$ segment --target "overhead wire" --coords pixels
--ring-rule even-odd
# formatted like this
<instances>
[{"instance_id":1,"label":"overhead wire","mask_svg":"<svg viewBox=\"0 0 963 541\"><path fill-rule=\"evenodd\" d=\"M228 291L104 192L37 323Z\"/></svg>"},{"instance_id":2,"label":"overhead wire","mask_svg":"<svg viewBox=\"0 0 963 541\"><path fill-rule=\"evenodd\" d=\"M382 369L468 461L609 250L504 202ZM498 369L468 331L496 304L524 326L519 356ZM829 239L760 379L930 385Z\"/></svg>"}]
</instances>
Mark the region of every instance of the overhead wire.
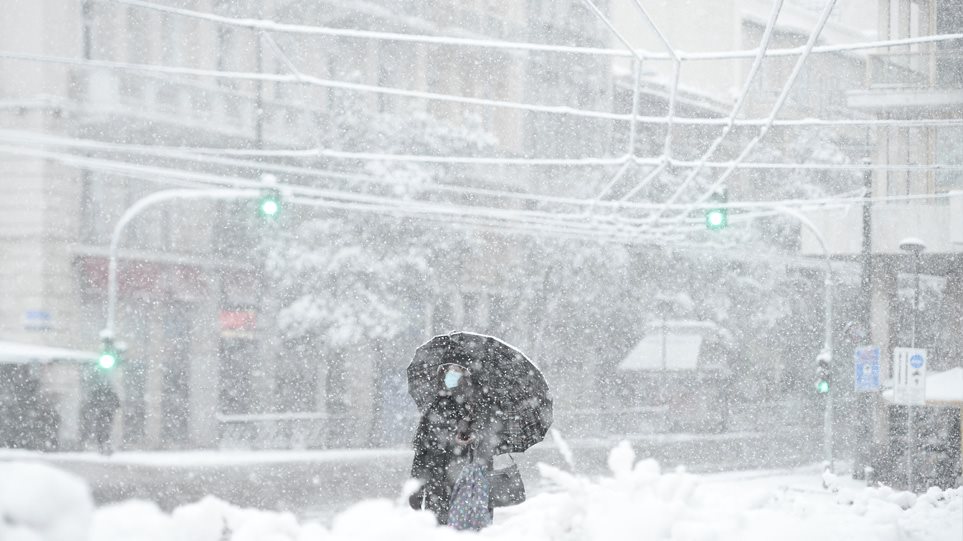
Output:
<instances>
[{"instance_id":1,"label":"overhead wire","mask_svg":"<svg viewBox=\"0 0 963 541\"><path fill-rule=\"evenodd\" d=\"M527 106L530 104L520 104L513 102L504 102L497 100L479 100L476 98L468 98L443 94L425 93L400 89L392 89L388 87L381 87L370 85L357 85L353 83L349 83L320 79L302 74L294 68L292 77L281 79L276 79L275 82L292 82L312 84L318 84L323 87L326 84L332 84L334 88L345 88L354 90L369 91L389 91L385 93L397 92L397 95L402 95L427 99L477 100L470 102L478 105L501 106L507 106L504 104L510 104L516 106ZM252 79L254 75L268 75L266 74L253 74L242 72L226 72L210 70L199 70L192 68L183 68L166 66L146 65L129 64L112 62L96 61L86 61L90 66L90 63L97 63L97 67L101 68L116 69L143 69L148 70L158 69L162 72L169 73L174 73L183 75L206 76L216 77L221 75L230 77L236 76L242 79ZM822 121L818 119L800 119L800 123L786 124L782 124L774 118L778 111L776 111L767 119L748 119L750 123L745 125L757 125L753 123L765 120L760 131L763 136L767 130L773 126L778 125L798 126L813 125ZM534 107L540 108L542 112L548 112L556 114L583 114L587 115L598 114L605 114L600 112L592 111L575 110L564 106L563 107L531 105ZM671 109L668 117L654 117L660 123L665 123L670 127L667 134L667 145L671 144L671 127L675 119ZM18 53L0 53L0 58L5 57L10 58L19 56L20 59L29 59L43 61L38 59L44 55L25 55ZM614 120L627 120L633 123L637 121L644 121L645 117L639 117L634 113L630 115L617 115L619 118L610 118ZM737 159L735 162L731 162L726 165L726 173L723 174L724 177L731 173L732 169L745 165L750 166L751 162L749 164L743 163L741 159ZM807 56L812 53L815 47L810 46L795 54L802 54L801 61L797 63L797 69ZM150 7L148 2L140 2L136 0L117 0L121 3L125 3L133 5L140 4L144 7ZM661 164L671 163L671 156L665 151L662 157ZM723 119L691 119L693 121L700 122L713 123ZM685 56L679 55L675 55L675 59L683 58ZM775 56L767 54L763 47L762 53L768 56ZM670 52L674 54L676 51L669 46ZM840 125L835 123L837 121L830 121L834 123L826 125ZM420 157L420 159L429 159L432 157ZM271 30L284 31L272 27ZM701 204L702 201L697 201L694 205ZM265 79L257 78L253 80L271 80ZM675 84L672 93L675 96ZM677 119L681 121L690 120L690 119ZM678 73L676 73L676 85L678 78ZM635 162L640 159L632 157ZM69 63L69 59L59 59L66 61ZM669 205L665 208L671 208L673 205ZM672 148L668 145L667 151ZM262 31L268 29L261 27ZM835 49L839 51L848 49ZM693 207L691 204L685 208ZM213 72L220 75L212 75ZM437 158L443 159L446 157L438 157ZM349 85L347 86L336 86L338 85ZM258 24L253 27L260 27ZM636 52L635 48L631 52ZM413 160L418 158L411 157ZM836 3L834 0L830 3ZM750 141L750 145L754 144ZM49 59L52 57L45 57Z\"/></svg>"},{"instance_id":2,"label":"overhead wire","mask_svg":"<svg viewBox=\"0 0 963 541\"><path fill-rule=\"evenodd\" d=\"M666 134L663 144L663 151L660 157L662 161L644 177L638 184L637 189L641 189L650 183L668 167L669 162L672 158L673 125L675 118L675 111L682 66L682 61L678 53L650 16L640 2L634 1L635 5L649 26L654 30L673 59L673 68L667 112ZM624 200L625 196L619 199Z\"/></svg>"},{"instance_id":3,"label":"overhead wire","mask_svg":"<svg viewBox=\"0 0 963 541\"><path fill-rule=\"evenodd\" d=\"M828 21L830 15L836 4L837 0L828 0L825 5L814 28L810 33L805 46L806 50L797 59L792 71L786 81L769 114L767 124L763 125L756 136L749 140L733 163L741 163L765 136L784 105L816 42L823 29ZM727 181L729 177L735 169L734 166L725 169L718 179L698 198L697 202L701 203L709 199L714 192ZM674 203L683 192L680 188L665 202ZM653 221L657 223L664 211L656 211ZM687 211L677 214L677 219L683 217Z\"/></svg>"},{"instance_id":4,"label":"overhead wire","mask_svg":"<svg viewBox=\"0 0 963 541\"><path fill-rule=\"evenodd\" d=\"M158 4L141 0L108 0L112 2L207 21L217 24L282 33L351 38L370 40L406 42L492 49L501 49L617 57L635 57L640 55L650 60L673 60L673 54L635 48L631 50L544 44L406 33L398 33L281 23L265 19L237 18ZM963 33L954 33L885 40L869 41L844 44L818 46L813 48L812 54L844 52L956 40L963 39ZM683 60L707 60L750 59L757 55L757 49L747 50L693 52L675 51L674 55ZM805 47L771 49L766 56L794 56L802 54Z\"/></svg>"},{"instance_id":5,"label":"overhead wire","mask_svg":"<svg viewBox=\"0 0 963 541\"><path fill-rule=\"evenodd\" d=\"M135 145L123 143L109 143L91 140L67 138L16 130L0 130L0 141L8 142L8 148L15 147L27 149L33 146L47 146L106 151L129 152L136 153L142 149L150 156L153 145ZM467 188L466 195L482 195L495 197L499 195L509 196L516 195L520 198L532 197L547 202L563 205L587 205L592 203L592 199L545 195L527 194L523 192L509 192L479 188ZM756 208L774 204L793 207L810 203L817 205L833 204L842 201L838 196L834 197L785 199L772 201L732 201L726 204L731 208ZM666 204L658 202L634 202L629 204L617 205L609 201L602 201L612 209L633 210L652 210L666 207L672 210L688 209L693 204L685 203ZM942 194L925 194L918 196L888 196L876 198L845 198L849 204L860 204L867 201L882 202L890 202L949 197ZM70 160L93 158L83 155L53 152L46 152L37 157L53 156ZM112 159L103 159L95 164L143 165ZM879 166L861 166L852 163L852 167L846 166L844 170L875 169ZM240 162L245 166L252 168L262 165L261 162ZM771 164L784 166L788 168L804 167L808 164ZM715 204L701 203L695 208L713 208ZM177 154L160 153L162 157L180 158ZM315 189L297 184L291 185L300 189ZM393 181L385 185L397 185ZM963 166L957 166L962 171ZM197 172L202 175L207 173Z\"/></svg>"},{"instance_id":6,"label":"overhead wire","mask_svg":"<svg viewBox=\"0 0 963 541\"><path fill-rule=\"evenodd\" d=\"M525 160L532 160L537 165L548 165L572 167L591 167L620 165L631 159L636 165L658 165L663 161L657 157L631 157L558 159L442 156L346 151L320 148L302 149L259 149L175 146L156 144L138 144L110 142L90 139L70 138L20 130L0 130L0 137L9 140L39 141L55 145L154 155L163 157L180 158L190 161L205 161L241 167L271 167L278 165L287 169L271 169L277 172L287 172L359 182L390 183L373 175L312 168L295 169L288 165L262 161L216 160L221 156L262 158L318 159L323 158L344 160L404 162L461 165L530 165ZM772 169L846 171L878 170L883 171L963 171L963 164L902 164L844 163L742 162L703 162L703 168ZM480 194L497 195L482 188L471 188L442 184L434 184L440 190L454 190L464 193L476 191ZM691 160L670 159L668 164L678 168L696 167L700 162ZM559 202L582 203L583 199L561 198L557 196L543 196ZM523 192L505 192L506 196L522 196Z\"/></svg>"},{"instance_id":7,"label":"overhead wire","mask_svg":"<svg viewBox=\"0 0 963 541\"><path fill-rule=\"evenodd\" d=\"M0 51L0 57L12 60L70 65L90 69L103 69L232 80L272 82L286 84L303 84L319 87L463 104L467 105L482 106L623 122L635 121L641 124L669 124L670 118L641 115L634 117L628 114L583 109L565 105L547 105L472 97L334 80L306 75L302 76L240 71L230 71L151 64L121 62L8 51ZM938 126L963 126L963 119L830 119L777 119L739 119L734 122L735 126L804 127L863 127L886 126L913 127ZM670 122L681 125L726 125L729 119L713 117L676 117Z\"/></svg>"},{"instance_id":8,"label":"overhead wire","mask_svg":"<svg viewBox=\"0 0 963 541\"><path fill-rule=\"evenodd\" d=\"M290 184L278 183L277 188L293 196L317 197L348 202L392 205L398 208L416 209L454 216L470 215L491 217L509 222L554 225L564 228L577 228L591 230L601 222L595 222L590 228L583 224L584 215L516 209L463 205L450 202L437 202L391 197ZM106 172L168 177L181 181L197 181L220 187L253 188L265 188L263 183L243 177L222 175L152 166L32 149L14 145L0 145L0 152L11 154L26 155L54 160L69 166Z\"/></svg>"},{"instance_id":9,"label":"overhead wire","mask_svg":"<svg viewBox=\"0 0 963 541\"><path fill-rule=\"evenodd\" d=\"M639 236L643 230L618 217L594 217L586 225L583 215L573 215L574 221L560 220L558 214L534 213L516 209L465 206L446 203L405 200L292 185L278 184L279 188L295 196L315 197L347 203L382 205L394 212L400 209L408 209L404 212L441 214L451 216L470 216L494 219L527 227L536 226L567 232L586 233L591 236L603 233L619 233L612 228L629 229L632 235ZM55 160L66 165L114 174L143 177L162 177L176 181L178 185L184 186L191 181L207 187L264 188L262 183L241 177L235 177L161 168L108 160L103 160L61 153L40 151L13 146L0 145L0 152L28 155ZM772 202L744 203L733 207L749 208L753 206L768 208ZM828 205L851 206L853 201L826 200ZM663 233L681 232L679 226L665 227ZM808 201L796 201L801 204L817 207L824 206ZM698 230L700 226L694 225L689 230ZM698 220L688 220L693 224L697 224ZM620 221L614 227L610 222Z\"/></svg>"},{"instance_id":10,"label":"overhead wire","mask_svg":"<svg viewBox=\"0 0 963 541\"><path fill-rule=\"evenodd\" d=\"M209 165L213 164L259 170L264 172L293 174L298 175L389 186L398 186L396 181L382 176L340 172L260 161L253 161L221 158L214 156L181 151L174 147L160 147L153 145L141 145L122 143L114 143L85 139L68 138L18 130L0 130L0 140L12 144L35 146L50 146L91 150L105 152L119 152L195 162ZM517 191L499 190L433 182L417 184L411 187L422 191L511 199L530 202L563 205L585 205L588 200L577 198Z\"/></svg>"},{"instance_id":11,"label":"overhead wire","mask_svg":"<svg viewBox=\"0 0 963 541\"><path fill-rule=\"evenodd\" d=\"M671 200L679 196L689 184L695 179L706 163L714 154L720 145L731 131L751 88L752 83L762 63L783 4L783 0L775 0L762 36L758 50L735 103L728 117L728 122L700 158L696 166L690 169L682 182L670 198ZM627 200L644 187L647 182L643 181L639 186L623 195L622 200Z\"/></svg>"}]
</instances>

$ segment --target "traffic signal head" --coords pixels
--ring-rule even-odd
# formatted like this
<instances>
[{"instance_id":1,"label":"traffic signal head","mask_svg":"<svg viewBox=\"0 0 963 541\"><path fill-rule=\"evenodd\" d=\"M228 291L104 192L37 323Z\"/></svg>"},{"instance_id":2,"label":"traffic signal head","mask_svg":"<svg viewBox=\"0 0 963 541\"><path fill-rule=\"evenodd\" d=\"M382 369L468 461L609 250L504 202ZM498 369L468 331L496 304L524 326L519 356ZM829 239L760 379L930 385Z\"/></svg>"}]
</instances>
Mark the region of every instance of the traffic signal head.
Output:
<instances>
[{"instance_id":1,"label":"traffic signal head","mask_svg":"<svg viewBox=\"0 0 963 541\"><path fill-rule=\"evenodd\" d=\"M704 209L705 225L708 230L714 231L718 231L727 227L728 223L728 215L727 198L726 194L717 192L710 197L709 202L718 205Z\"/></svg>"},{"instance_id":2,"label":"traffic signal head","mask_svg":"<svg viewBox=\"0 0 963 541\"><path fill-rule=\"evenodd\" d=\"M98 368L107 371L111 370L116 367L119 361L119 354L117 349L114 345L112 340L106 339L108 340L104 340L102 349L97 361Z\"/></svg>"},{"instance_id":3,"label":"traffic signal head","mask_svg":"<svg viewBox=\"0 0 963 541\"><path fill-rule=\"evenodd\" d=\"M822 352L817 358L817 371L815 385L818 394L825 394L830 391L831 375L831 358L828 353Z\"/></svg>"},{"instance_id":4,"label":"traffic signal head","mask_svg":"<svg viewBox=\"0 0 963 541\"><path fill-rule=\"evenodd\" d=\"M707 229L715 231L723 229L727 226L727 210L723 208L714 208L705 210L705 222Z\"/></svg>"},{"instance_id":5,"label":"traffic signal head","mask_svg":"<svg viewBox=\"0 0 963 541\"><path fill-rule=\"evenodd\" d=\"M117 362L116 354L111 351L103 351L98 359L98 366L102 369L109 370L115 367Z\"/></svg>"},{"instance_id":6,"label":"traffic signal head","mask_svg":"<svg viewBox=\"0 0 963 541\"><path fill-rule=\"evenodd\" d=\"M258 199L258 213L260 217L267 219L275 219L279 214L281 210L281 198L279 193L275 190L268 190Z\"/></svg>"}]
</instances>

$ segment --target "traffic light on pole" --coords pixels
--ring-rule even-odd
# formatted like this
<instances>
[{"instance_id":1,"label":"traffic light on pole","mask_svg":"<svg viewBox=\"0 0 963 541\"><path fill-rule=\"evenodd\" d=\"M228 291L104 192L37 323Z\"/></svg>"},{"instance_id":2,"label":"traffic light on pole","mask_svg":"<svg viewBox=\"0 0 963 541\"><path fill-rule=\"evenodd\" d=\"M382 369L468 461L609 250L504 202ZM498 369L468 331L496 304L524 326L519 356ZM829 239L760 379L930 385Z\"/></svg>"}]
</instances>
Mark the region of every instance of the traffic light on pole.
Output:
<instances>
[{"instance_id":1,"label":"traffic light on pole","mask_svg":"<svg viewBox=\"0 0 963 541\"><path fill-rule=\"evenodd\" d=\"M279 191L274 189L265 189L258 201L258 215L262 218L272 220L277 218L281 210L281 196Z\"/></svg>"},{"instance_id":2,"label":"traffic light on pole","mask_svg":"<svg viewBox=\"0 0 963 541\"><path fill-rule=\"evenodd\" d=\"M824 352L817 355L817 371L815 385L818 394L825 394L830 391L831 381L831 370L830 357L828 353Z\"/></svg>"},{"instance_id":3,"label":"traffic light on pole","mask_svg":"<svg viewBox=\"0 0 963 541\"><path fill-rule=\"evenodd\" d=\"M105 371L113 370L120 363L120 356L118 348L114 344L113 340L108 338L103 340L103 345L99 356L97 362L99 368Z\"/></svg>"},{"instance_id":4,"label":"traffic light on pole","mask_svg":"<svg viewBox=\"0 0 963 541\"><path fill-rule=\"evenodd\" d=\"M718 231L727 227L728 223L728 219L727 196L725 192L715 192L709 197L708 201L711 206L704 209L705 225L708 230L714 231Z\"/></svg>"}]
</instances>

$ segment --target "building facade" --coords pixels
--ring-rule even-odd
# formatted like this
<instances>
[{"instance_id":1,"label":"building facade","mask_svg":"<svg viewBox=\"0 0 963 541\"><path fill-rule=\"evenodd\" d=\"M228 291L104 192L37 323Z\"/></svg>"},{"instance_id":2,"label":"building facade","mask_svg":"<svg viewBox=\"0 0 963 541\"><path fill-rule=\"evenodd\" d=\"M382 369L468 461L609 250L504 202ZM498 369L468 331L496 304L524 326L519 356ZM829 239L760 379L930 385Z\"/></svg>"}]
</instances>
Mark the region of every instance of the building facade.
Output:
<instances>
[{"instance_id":1,"label":"building facade","mask_svg":"<svg viewBox=\"0 0 963 541\"><path fill-rule=\"evenodd\" d=\"M963 363L963 347L959 330L963 298L963 174L958 167L963 159L960 119L963 112L963 57L960 39L889 47L872 53L866 67L864 87L847 93L848 105L893 124L876 127L867 190L870 197L890 199L872 202L865 212L825 211L811 215L828 240L828 249L835 257L854 259L866 248L866 319L859 323L867 332L863 340L881 347L881 377L884 382L892 377L892 349L914 345L928 350L929 371L945 371ZM900 39L960 33L963 29L963 4L955 0L880 0L877 13L880 39ZM871 462L886 481L905 486L906 480L901 471L905 463L903 422L889 423L893 410L880 399L872 405L873 419ZM925 300L927 290L937 289L944 300L936 306L922 304L918 314L914 301L916 273L923 275L922 295ZM821 252L813 236L803 233L802 250L814 254ZM917 266L908 245L921 242L924 247Z\"/></svg>"},{"instance_id":2,"label":"building facade","mask_svg":"<svg viewBox=\"0 0 963 541\"><path fill-rule=\"evenodd\" d=\"M130 65L183 66L210 71L290 75L289 62L304 74L335 81L523 102L571 100L605 109L610 103L608 64L586 67L592 79L570 72L564 62L545 56L387 41L274 33L269 39L246 28L202 20L167 11L92 0L68 4L43 0L10 2L0 23L0 50L36 56L0 59L0 146L0 183L6 212L0 220L0 266L5 300L0 307L0 337L21 342L96 350L105 321L109 242L118 220L135 201L158 190L203 185L204 175L258 180L258 165L250 160L204 157L187 169L175 148L312 148L331 140L330 118L350 110L407 114L417 110L445 119L471 112L497 141L495 152L505 156L538 154L549 141L531 135L537 132L565 133L564 121L512 109L479 107L324 87L138 68ZM398 406L373 389L379 352L364 350L301 372L279 368L284 346L277 335L260 242L266 233L249 202L174 201L149 208L127 226L119 247L119 299L115 335L127 345L122 366L113 377L124 401L115 436L129 448L213 446L226 439L247 445L297 430L304 445L370 443L373 410ZM229 17L263 18L306 25L528 41L534 31L561 39L576 34L598 46L603 40L591 21L567 18L568 4L556 2L345 2L181 0L164 4ZM427 319L426 334L468 326L483 330L496 324L500 290L510 287L494 276L471 291L439 291L436 315ZM42 372L60 407L62 446L75 448L83 437L76 416L83 398L84 367L60 366ZM537 180L495 168L465 173L466 181L494 187ZM573 133L572 140L551 145L573 153L594 151ZM355 419L331 438L325 424L334 414ZM547 78L553 95L543 96Z\"/></svg>"}]
</instances>

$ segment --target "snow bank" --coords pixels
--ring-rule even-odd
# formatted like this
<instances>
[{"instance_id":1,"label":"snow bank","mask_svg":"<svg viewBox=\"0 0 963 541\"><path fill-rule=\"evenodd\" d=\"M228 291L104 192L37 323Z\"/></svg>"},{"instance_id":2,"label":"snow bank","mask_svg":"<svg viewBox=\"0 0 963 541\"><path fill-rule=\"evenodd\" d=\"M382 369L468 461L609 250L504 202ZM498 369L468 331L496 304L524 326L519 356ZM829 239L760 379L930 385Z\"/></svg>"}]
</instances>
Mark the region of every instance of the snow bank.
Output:
<instances>
[{"instance_id":1,"label":"snow bank","mask_svg":"<svg viewBox=\"0 0 963 541\"><path fill-rule=\"evenodd\" d=\"M0 541L74 541L84 539L83 533L88 530L94 508L89 489L81 479L57 469L42 464L17 462L0 462Z\"/></svg>"},{"instance_id":2,"label":"snow bank","mask_svg":"<svg viewBox=\"0 0 963 541\"><path fill-rule=\"evenodd\" d=\"M455 541L473 538L528 541L633 540L668 539L680 541L737 540L953 540L963 539L963 491L932 489L920 496L887 488L865 488L843 477L834 478L832 490L824 489L818 470L802 472L741 472L696 476L681 470L663 473L655 460L637 460L629 443L621 443L609 456L610 476L589 478L546 465L539 466L546 488L519 506L497 510L495 524L477 535L436 526L430 513L410 511L404 498L361 501L334 518L330 525L299 521L289 513L242 509L212 497L165 513L151 502L130 501L103 507L91 514L90 497L81 482L60 472L28 464L10 464L0 471L0 541Z\"/></svg>"},{"instance_id":3,"label":"snow bank","mask_svg":"<svg viewBox=\"0 0 963 541\"><path fill-rule=\"evenodd\" d=\"M608 541L669 539L683 541L722 540L924 540L963 540L963 496L960 489L942 491L935 488L920 496L887 488L864 488L842 478L834 478L831 490L821 488L825 479L815 471L802 474L743 472L714 476L696 476L681 470L665 473L654 460L637 460L631 446L625 441L612 451L608 461L612 475L594 480L542 464L539 468L547 489L519 506L497 510L494 526L476 535L435 526L433 517L425 512L411 512L403 497L396 500L370 500L358 503L333 519L329 527L313 523L301 524L290 514L240 509L212 497L180 508L167 515L150 503L130 502L100 509L95 516L92 541L183 541L453 541L476 537L484 539L550 541L604 540Z\"/></svg>"}]
</instances>

